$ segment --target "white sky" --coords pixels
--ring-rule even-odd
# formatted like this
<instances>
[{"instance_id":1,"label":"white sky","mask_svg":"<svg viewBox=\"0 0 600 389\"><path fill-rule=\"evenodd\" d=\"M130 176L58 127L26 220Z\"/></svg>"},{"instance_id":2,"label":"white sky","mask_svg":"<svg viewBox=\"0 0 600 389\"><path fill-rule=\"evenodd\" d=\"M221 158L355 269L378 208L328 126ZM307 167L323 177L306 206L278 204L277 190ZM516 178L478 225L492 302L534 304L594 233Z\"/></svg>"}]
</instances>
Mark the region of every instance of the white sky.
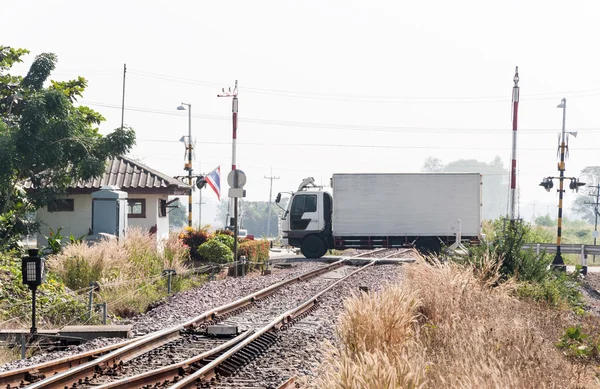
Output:
<instances>
[{"instance_id":1,"label":"white sky","mask_svg":"<svg viewBox=\"0 0 600 389\"><path fill-rule=\"evenodd\" d=\"M498 154L508 167L511 142L511 92L515 65L519 66L521 94L519 114L519 167L522 216L531 217L530 203L538 202L536 213L546 213L546 204L555 207L557 194L545 192L538 184L543 176L556 175L556 150L563 112L555 107L563 96L567 98L567 130L579 130L577 139L572 139L566 175L577 175L584 166L597 165L600 148L600 57L597 49L600 4L596 1L433 1L171 1L105 1L99 2L22 0L3 5L7 15L0 26L1 44L29 49L33 53L18 70L25 73L33 56L42 52L56 52L60 61L52 79L66 79L81 75L90 81L82 102L101 112L107 119L100 129L105 133L119 126L123 63L128 67L125 122L136 130L138 141L131 154L168 175L183 175L184 145L177 140L188 131L187 113L175 110L182 101L192 103L192 134L197 138L196 155L204 173L221 164L223 194L227 192L226 176L231 166L231 100L215 97L222 86L227 87L239 80L239 167L248 174L247 200L268 200L270 166L281 179L274 182L274 192L295 190L302 178L312 176L326 184L335 172L417 172L428 155L448 161L469 157L489 162ZM216 196L206 190L204 197L211 203ZM208 203L203 212L212 213ZM567 202L575 197L568 191Z\"/></svg>"}]
</instances>

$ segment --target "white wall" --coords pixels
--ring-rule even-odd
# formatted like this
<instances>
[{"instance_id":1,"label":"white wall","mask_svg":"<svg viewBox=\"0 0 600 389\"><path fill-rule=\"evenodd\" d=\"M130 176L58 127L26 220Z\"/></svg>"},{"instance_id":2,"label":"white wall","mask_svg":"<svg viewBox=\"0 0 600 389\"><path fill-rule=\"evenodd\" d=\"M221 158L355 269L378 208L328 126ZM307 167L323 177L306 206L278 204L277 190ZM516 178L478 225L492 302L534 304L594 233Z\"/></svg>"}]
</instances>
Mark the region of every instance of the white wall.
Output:
<instances>
[{"instance_id":1,"label":"white wall","mask_svg":"<svg viewBox=\"0 0 600 389\"><path fill-rule=\"evenodd\" d=\"M55 231L62 226L61 235L67 237L71 234L77 238L83 235L87 235L91 227L92 203L92 199L90 194L68 195L67 198L74 200L74 212L48 212L47 207L41 208L37 211L37 215L42 223L40 231L37 236L37 240L38 248L47 245L47 241L43 235L49 235L49 227ZM167 196L158 194L146 195L129 194L128 198L141 198L146 199L146 218L128 218L128 223L129 227L139 227L145 232L149 232L152 226L157 225L157 239L168 238L169 228L168 214L166 217L158 217L159 211L160 199L167 199Z\"/></svg>"},{"instance_id":2,"label":"white wall","mask_svg":"<svg viewBox=\"0 0 600 389\"><path fill-rule=\"evenodd\" d=\"M61 235L67 237L71 234L77 238L83 235L87 235L91 227L92 203L91 195L87 194L80 194L67 196L67 198L74 200L74 212L48 212L47 207L40 208L37 212L38 217L41 223L40 233L37 234L37 238L38 248L47 245L47 241L44 236L48 236L51 228L55 231L62 226Z\"/></svg>"},{"instance_id":3,"label":"white wall","mask_svg":"<svg viewBox=\"0 0 600 389\"><path fill-rule=\"evenodd\" d=\"M159 217L159 206L161 198L167 200L167 195L142 195L130 194L129 199L142 198L146 199L146 218L129 218L128 221L129 227L140 227L143 231L148 232L152 226L157 225L157 238L159 239L168 237L169 229L168 215L165 217Z\"/></svg>"}]
</instances>

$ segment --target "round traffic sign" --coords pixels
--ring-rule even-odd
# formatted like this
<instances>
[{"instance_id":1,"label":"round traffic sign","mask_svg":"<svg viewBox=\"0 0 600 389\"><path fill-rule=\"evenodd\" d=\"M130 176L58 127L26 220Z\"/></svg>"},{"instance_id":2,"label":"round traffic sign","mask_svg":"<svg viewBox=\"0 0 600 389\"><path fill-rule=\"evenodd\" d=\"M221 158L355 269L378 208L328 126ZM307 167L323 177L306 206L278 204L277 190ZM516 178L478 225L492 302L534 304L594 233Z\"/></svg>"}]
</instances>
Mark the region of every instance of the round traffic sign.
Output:
<instances>
[{"instance_id":1,"label":"round traffic sign","mask_svg":"<svg viewBox=\"0 0 600 389\"><path fill-rule=\"evenodd\" d=\"M230 187L233 188L243 188L246 182L246 176L244 172L239 169L235 169L230 172L227 177L227 181Z\"/></svg>"}]
</instances>

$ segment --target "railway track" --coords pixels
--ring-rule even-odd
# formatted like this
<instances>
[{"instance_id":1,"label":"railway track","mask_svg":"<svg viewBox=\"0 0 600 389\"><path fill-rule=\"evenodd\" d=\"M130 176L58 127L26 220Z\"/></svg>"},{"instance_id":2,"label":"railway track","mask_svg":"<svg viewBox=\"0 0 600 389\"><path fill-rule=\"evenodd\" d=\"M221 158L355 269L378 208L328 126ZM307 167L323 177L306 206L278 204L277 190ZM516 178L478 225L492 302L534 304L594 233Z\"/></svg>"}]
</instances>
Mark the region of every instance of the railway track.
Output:
<instances>
[{"instance_id":1,"label":"railway track","mask_svg":"<svg viewBox=\"0 0 600 389\"><path fill-rule=\"evenodd\" d=\"M371 262L340 278L285 312L281 313L264 325L254 328L250 328L242 334L222 345L217 349L213 349L184 361L113 382L94 387L98 389L151 388L169 388L174 389L195 388L199 387L204 388L266 388L260 381L244 378L236 378L232 376L254 359L267 351L279 338L281 332L286 330L317 308L319 302L319 298L341 282L375 264ZM293 379L288 379L279 388L290 388L293 383Z\"/></svg>"},{"instance_id":2,"label":"railway track","mask_svg":"<svg viewBox=\"0 0 600 389\"><path fill-rule=\"evenodd\" d=\"M175 348L181 340L182 334L188 333L192 334L199 329L203 331L207 326L220 322L232 316L240 314L256 303L267 298L283 288L300 281L307 280L341 267L347 258L343 258L338 261L323 267L277 283L233 302L208 311L182 324L100 349L12 371L0 373L0 388L54 388L75 387L84 385L98 377L101 373L112 374L120 369L125 363L166 345ZM227 343L207 345L200 347L192 347L194 353L202 355L206 358L210 358L206 353L218 349L225 344L234 345ZM378 249L352 257L364 257L386 249ZM178 362L174 360L175 364L184 362L189 363L189 358ZM180 368L185 370L188 366L184 363Z\"/></svg>"}]
</instances>

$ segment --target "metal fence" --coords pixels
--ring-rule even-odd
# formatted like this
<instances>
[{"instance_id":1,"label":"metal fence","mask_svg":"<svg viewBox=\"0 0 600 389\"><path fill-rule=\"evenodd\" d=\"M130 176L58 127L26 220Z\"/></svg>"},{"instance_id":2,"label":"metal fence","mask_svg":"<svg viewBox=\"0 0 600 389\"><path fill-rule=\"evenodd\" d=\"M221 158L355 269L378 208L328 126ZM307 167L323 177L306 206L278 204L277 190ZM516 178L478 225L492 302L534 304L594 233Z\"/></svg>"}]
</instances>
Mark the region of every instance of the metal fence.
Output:
<instances>
[{"instance_id":1,"label":"metal fence","mask_svg":"<svg viewBox=\"0 0 600 389\"><path fill-rule=\"evenodd\" d=\"M580 255L581 261L581 266L587 266L587 259L588 255L600 255L600 245L571 244L561 244L561 253L566 254L576 254ZM557 249L556 244L548 243L531 243L523 245L523 249L527 250L533 248L538 254L542 252L552 253L556 253Z\"/></svg>"}]
</instances>

